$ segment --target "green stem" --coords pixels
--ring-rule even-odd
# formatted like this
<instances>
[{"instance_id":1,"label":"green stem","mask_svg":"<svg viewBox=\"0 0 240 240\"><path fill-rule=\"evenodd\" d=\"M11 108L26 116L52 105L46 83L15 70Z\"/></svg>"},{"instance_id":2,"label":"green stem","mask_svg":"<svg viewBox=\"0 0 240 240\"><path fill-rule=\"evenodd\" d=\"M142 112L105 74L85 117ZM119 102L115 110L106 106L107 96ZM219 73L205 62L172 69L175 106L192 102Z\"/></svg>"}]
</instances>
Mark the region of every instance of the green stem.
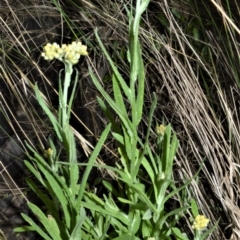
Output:
<instances>
[{"instance_id":1,"label":"green stem","mask_svg":"<svg viewBox=\"0 0 240 240\"><path fill-rule=\"evenodd\" d=\"M69 118L67 109L68 97L68 89L70 85L72 72L73 72L72 64L64 63L65 65L65 75L63 87L63 96L62 113L62 127L64 130L67 124L68 126L69 120Z\"/></svg>"}]
</instances>

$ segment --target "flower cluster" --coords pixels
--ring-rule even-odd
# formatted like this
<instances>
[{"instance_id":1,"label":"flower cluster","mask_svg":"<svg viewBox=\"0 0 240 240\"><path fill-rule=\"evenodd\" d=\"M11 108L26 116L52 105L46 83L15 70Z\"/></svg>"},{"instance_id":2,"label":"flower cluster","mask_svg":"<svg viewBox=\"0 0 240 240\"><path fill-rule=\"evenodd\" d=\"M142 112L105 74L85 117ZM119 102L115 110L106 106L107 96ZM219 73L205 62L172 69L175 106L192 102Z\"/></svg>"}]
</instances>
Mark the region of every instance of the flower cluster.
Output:
<instances>
[{"instance_id":1,"label":"flower cluster","mask_svg":"<svg viewBox=\"0 0 240 240\"><path fill-rule=\"evenodd\" d=\"M162 123L161 125L157 126L155 130L157 134L163 136L165 132L166 128L166 125L165 127Z\"/></svg>"},{"instance_id":2,"label":"flower cluster","mask_svg":"<svg viewBox=\"0 0 240 240\"><path fill-rule=\"evenodd\" d=\"M56 43L51 44L49 43L45 46L43 47L42 58L43 56L45 60L49 60L58 59L58 60L66 62L73 65L77 63L78 62L81 55L86 55L88 54L87 50L87 46L83 45L82 44L82 43L78 41L78 42L75 41L70 44L63 44L60 48L60 45Z\"/></svg>"},{"instance_id":3,"label":"flower cluster","mask_svg":"<svg viewBox=\"0 0 240 240\"><path fill-rule=\"evenodd\" d=\"M210 220L203 215L200 215L196 216L196 217L192 227L197 230L200 231L204 230L207 226Z\"/></svg>"},{"instance_id":4,"label":"flower cluster","mask_svg":"<svg viewBox=\"0 0 240 240\"><path fill-rule=\"evenodd\" d=\"M53 150L50 148L46 149L48 150L44 150L44 155L45 157L49 157L53 154Z\"/></svg>"}]
</instances>

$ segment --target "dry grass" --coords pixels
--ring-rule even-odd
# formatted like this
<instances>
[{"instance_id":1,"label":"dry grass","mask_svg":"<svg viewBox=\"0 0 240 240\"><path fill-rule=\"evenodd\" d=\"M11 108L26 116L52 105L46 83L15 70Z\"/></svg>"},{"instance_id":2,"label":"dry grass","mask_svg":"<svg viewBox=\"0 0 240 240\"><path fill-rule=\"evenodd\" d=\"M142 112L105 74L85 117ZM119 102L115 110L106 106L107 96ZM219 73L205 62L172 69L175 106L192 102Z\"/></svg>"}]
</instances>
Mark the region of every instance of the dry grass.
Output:
<instances>
[{"instance_id":1,"label":"dry grass","mask_svg":"<svg viewBox=\"0 0 240 240\"><path fill-rule=\"evenodd\" d=\"M141 37L147 72L146 79L145 108L146 116L151 102L151 92L156 90L158 97L158 108L155 115L156 121L160 122L164 121L172 124L179 137L181 144L176 160L175 180L180 183L185 179L192 178L202 164L202 170L198 179L192 183L187 190L188 198L195 197L202 212L211 219L212 225L221 217L220 225L209 239L239 239L240 234L239 187L240 148L239 115L239 40L237 24L226 17L227 12L217 3L225 30L229 33L228 43L231 44L233 54L237 60L231 63L224 47L226 43L216 33L212 28L203 32L208 49L211 49L212 58L206 59L192 46L191 36L187 35L179 21L172 13L171 9L177 5L172 1L152 1L146 14L141 32ZM11 96L10 102L6 94L1 95L3 106L8 114L12 115L11 120L15 130L17 122L23 130L16 132L20 139L24 138L35 143L44 139L49 130L42 116L37 117L39 109L35 111L36 107L34 100L32 86L38 82L45 97L49 104L54 106L52 95L56 94L56 84L52 81L57 78L57 73L61 66L54 64L49 67L38 57L42 47L47 41L54 39L60 41L67 41L72 37L77 37L86 40L90 50L90 60L102 79L107 76L108 67L96 44L93 30L98 26L101 38L121 70L127 76L129 69L125 62L126 57L125 48L128 36L127 24L128 20L124 4L128 5L128 2L112 1L80 1L60 3L66 15L58 13L58 5L54 5L49 1L43 1L36 3L32 0L28 8L24 4L14 5L10 1L4 0L4 4L0 7L1 47L0 77L4 82ZM77 109L82 107L95 118L99 114L98 119L105 123L105 121L96 105L96 101L86 93L86 89L91 90L96 93L86 73L86 63L81 63L81 76L78 95L75 99L81 98L84 103L76 102L75 107L76 115L80 117ZM42 17L41 11L51 19L51 25L46 25L44 30L33 32L23 25L24 19ZM85 119L79 118L88 129L87 134L97 138L101 129L98 120L86 123ZM76 130L76 136L87 155L91 151L91 143ZM169 30L164 29L157 19L159 13L165 16L169 23ZM185 14L187 20L191 19L191 8L183 1L181 12ZM24 115L24 125L20 121L17 111ZM82 82L86 80L90 82L86 87ZM143 119L142 132L147 119ZM111 92L107 81L105 86ZM109 149L108 154L116 154ZM101 75L103 68L105 72Z\"/></svg>"}]
</instances>

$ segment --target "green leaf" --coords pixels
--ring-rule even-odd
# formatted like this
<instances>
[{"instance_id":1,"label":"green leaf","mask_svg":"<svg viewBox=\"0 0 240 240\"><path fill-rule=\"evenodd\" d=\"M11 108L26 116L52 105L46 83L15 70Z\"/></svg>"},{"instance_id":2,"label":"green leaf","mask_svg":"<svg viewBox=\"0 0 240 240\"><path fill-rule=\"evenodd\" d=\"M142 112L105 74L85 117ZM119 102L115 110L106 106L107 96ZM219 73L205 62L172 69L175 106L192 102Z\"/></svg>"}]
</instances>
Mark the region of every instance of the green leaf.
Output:
<instances>
[{"instance_id":1,"label":"green leaf","mask_svg":"<svg viewBox=\"0 0 240 240\"><path fill-rule=\"evenodd\" d=\"M63 133L65 139L63 141L63 145L65 146L67 153L68 162L70 163L69 168L69 174L70 180L69 189L72 191L73 195L77 194L77 193L73 191L77 189L76 188L79 178L79 168L77 160L76 144L73 132L69 125L67 125L66 128L66 130L64 130L64 135Z\"/></svg>"},{"instance_id":2,"label":"green leaf","mask_svg":"<svg viewBox=\"0 0 240 240\"><path fill-rule=\"evenodd\" d=\"M142 218L144 220L150 220L152 217L152 212L149 208L144 214Z\"/></svg>"},{"instance_id":3,"label":"green leaf","mask_svg":"<svg viewBox=\"0 0 240 240\"><path fill-rule=\"evenodd\" d=\"M162 147L162 155L161 159L162 163L162 170L164 173L166 177L166 179L170 179L172 174L173 161L177 150L179 141L177 139L176 134L174 134L171 142L171 127L169 124L166 128L165 133L163 138Z\"/></svg>"},{"instance_id":4,"label":"green leaf","mask_svg":"<svg viewBox=\"0 0 240 240\"><path fill-rule=\"evenodd\" d=\"M63 98L62 83L62 72L64 71L63 69L59 71L59 76L58 80L59 86L58 92L59 98L58 115L58 119L61 127L62 125L63 127L62 119L63 121L62 117L63 115L63 111L64 111L66 110L62 108L63 102Z\"/></svg>"},{"instance_id":5,"label":"green leaf","mask_svg":"<svg viewBox=\"0 0 240 240\"><path fill-rule=\"evenodd\" d=\"M124 145L124 140L123 136L117 133L115 133L113 132L112 134L115 139L121 144Z\"/></svg>"},{"instance_id":6,"label":"green leaf","mask_svg":"<svg viewBox=\"0 0 240 240\"><path fill-rule=\"evenodd\" d=\"M43 193L30 178L26 178L26 181L30 187L37 195L42 201L47 208L50 213L51 211L51 213L55 218L57 217L59 213L59 209L58 208L54 202L54 201L50 199L48 195Z\"/></svg>"},{"instance_id":7,"label":"green leaf","mask_svg":"<svg viewBox=\"0 0 240 240\"><path fill-rule=\"evenodd\" d=\"M117 198L120 202L125 203L130 205L134 205L134 202L130 201L130 200L119 197Z\"/></svg>"},{"instance_id":8,"label":"green leaf","mask_svg":"<svg viewBox=\"0 0 240 240\"><path fill-rule=\"evenodd\" d=\"M169 124L166 128L163 140L162 147L162 155L161 159L162 163L162 170L165 174L165 172L167 169L168 168L169 170L169 165L172 166L172 163L170 158L169 160L169 155L171 147L170 142L171 132L171 128Z\"/></svg>"},{"instance_id":9,"label":"green leaf","mask_svg":"<svg viewBox=\"0 0 240 240\"><path fill-rule=\"evenodd\" d=\"M55 219L50 217L51 218L46 217L44 213L35 205L29 202L28 205L32 212L36 215L38 219L42 224L46 230L47 233L55 240L61 240L60 231L56 222Z\"/></svg>"},{"instance_id":10,"label":"green leaf","mask_svg":"<svg viewBox=\"0 0 240 240\"><path fill-rule=\"evenodd\" d=\"M46 223L47 227L50 231L49 234L52 238L52 239L56 240L60 240L62 239L61 236L59 227L55 219L50 215L48 215L47 218L48 221ZM62 226L61 226L62 228L64 227Z\"/></svg>"},{"instance_id":11,"label":"green leaf","mask_svg":"<svg viewBox=\"0 0 240 240\"><path fill-rule=\"evenodd\" d=\"M72 104L75 96L76 88L78 81L79 77L79 73L77 69L75 69L76 73L76 75L74 81L73 89L71 90L71 94L68 104L68 109L67 114L69 120L70 118L72 108Z\"/></svg>"},{"instance_id":12,"label":"green leaf","mask_svg":"<svg viewBox=\"0 0 240 240\"><path fill-rule=\"evenodd\" d=\"M138 53L138 83L137 96L136 103L137 109L136 107L137 112L136 113L136 124L138 125L142 119L142 114L144 99L144 94L145 78L144 65L142 57L141 48L139 42L138 43L137 47Z\"/></svg>"},{"instance_id":13,"label":"green leaf","mask_svg":"<svg viewBox=\"0 0 240 240\"><path fill-rule=\"evenodd\" d=\"M31 226L23 226L19 227L13 229L15 230L12 231L20 233L21 232L26 232L35 231L35 228Z\"/></svg>"},{"instance_id":14,"label":"green leaf","mask_svg":"<svg viewBox=\"0 0 240 240\"><path fill-rule=\"evenodd\" d=\"M153 187L155 196L155 199L157 199L158 194L158 190L160 189L157 189L156 180L156 172L155 174L148 160L144 157L142 160L142 164L149 176L151 180L151 187Z\"/></svg>"},{"instance_id":15,"label":"green leaf","mask_svg":"<svg viewBox=\"0 0 240 240\"><path fill-rule=\"evenodd\" d=\"M112 218L109 216L107 216L104 218L105 220L103 224L103 226L102 237L98 240L102 240L106 239L107 233L109 229Z\"/></svg>"},{"instance_id":16,"label":"green leaf","mask_svg":"<svg viewBox=\"0 0 240 240\"><path fill-rule=\"evenodd\" d=\"M157 213L157 210L153 203L152 203L148 197L145 193L142 188L139 188L139 186L134 184L133 184L126 179L126 180L122 178L120 178L118 179L125 183L130 187L132 188L132 190L136 192L137 194L138 192L138 198L147 205L148 205L151 210L155 213Z\"/></svg>"},{"instance_id":17,"label":"green leaf","mask_svg":"<svg viewBox=\"0 0 240 240\"><path fill-rule=\"evenodd\" d=\"M122 225L122 222L115 218L112 218L111 216L111 220L110 222L111 226L116 230L114 231L119 233L118 234L129 232L128 229L128 224L127 226L124 222Z\"/></svg>"},{"instance_id":18,"label":"green leaf","mask_svg":"<svg viewBox=\"0 0 240 240\"><path fill-rule=\"evenodd\" d=\"M85 192L84 194L84 198L86 202L89 202L97 204L103 207L104 207L105 203L104 201L95 194L90 192Z\"/></svg>"},{"instance_id":19,"label":"green leaf","mask_svg":"<svg viewBox=\"0 0 240 240\"><path fill-rule=\"evenodd\" d=\"M131 125L131 123L128 118L128 117L122 110L113 100L109 95L103 88L93 73L92 69L90 67L89 69L89 73L94 83L94 84L99 91L106 100L111 107L117 114L120 118L122 122L127 129L128 134L132 137L134 132L134 130Z\"/></svg>"},{"instance_id":20,"label":"green leaf","mask_svg":"<svg viewBox=\"0 0 240 240\"><path fill-rule=\"evenodd\" d=\"M186 210L190 208L190 207L187 206L185 207L178 208L166 214L162 217L158 223L159 224L159 228L161 229L163 225L167 220L167 218L173 215L181 214L186 211Z\"/></svg>"},{"instance_id":21,"label":"green leaf","mask_svg":"<svg viewBox=\"0 0 240 240\"><path fill-rule=\"evenodd\" d=\"M39 181L45 188L46 186L44 180L43 180L41 175L39 171L37 171L29 161L25 160L24 159L24 163L27 167Z\"/></svg>"},{"instance_id":22,"label":"green leaf","mask_svg":"<svg viewBox=\"0 0 240 240\"><path fill-rule=\"evenodd\" d=\"M124 155L120 155L124 158L125 163L126 161L126 166L129 172L130 172L129 166L131 163L132 161L134 164L135 158L132 158L132 156L136 157L135 156L133 152L133 146L132 142L134 137L135 139L135 136L130 136L126 127L124 126L122 126L123 138L124 142L123 146L119 146L121 147L121 151L123 154ZM136 133L132 133L135 135L136 135ZM132 123L131 126L133 126ZM126 156L125 154L126 152Z\"/></svg>"},{"instance_id":23,"label":"green leaf","mask_svg":"<svg viewBox=\"0 0 240 240\"><path fill-rule=\"evenodd\" d=\"M40 171L40 172L45 173L46 171L50 173L47 175L53 175L56 180L60 186L61 189L64 189L66 196L68 196L71 202L73 203L75 200L70 192L68 187L59 175L54 171L50 167L47 163L30 145L26 144L29 149L34 152L34 158L30 157L32 161L34 161L37 165ZM45 180L42 179L41 175L39 175L39 171L36 171L32 166L31 168L31 164L28 164L26 160L26 163L30 169L37 177L45 188L46 188L53 199L58 199L54 191L55 189L51 187L49 181ZM46 170L43 172L42 168Z\"/></svg>"},{"instance_id":24,"label":"green leaf","mask_svg":"<svg viewBox=\"0 0 240 240\"><path fill-rule=\"evenodd\" d=\"M86 217L86 213L84 208L82 206L80 209L80 218L78 222L74 228L70 237L69 240L80 240L82 239L81 234L81 230Z\"/></svg>"},{"instance_id":25,"label":"green leaf","mask_svg":"<svg viewBox=\"0 0 240 240\"><path fill-rule=\"evenodd\" d=\"M196 201L193 199L191 199L191 210L194 217L198 216L199 215L198 208Z\"/></svg>"},{"instance_id":26,"label":"green leaf","mask_svg":"<svg viewBox=\"0 0 240 240\"><path fill-rule=\"evenodd\" d=\"M194 27L192 31L193 31L193 36L195 40L199 40L200 38L199 30L195 27Z\"/></svg>"},{"instance_id":27,"label":"green leaf","mask_svg":"<svg viewBox=\"0 0 240 240\"><path fill-rule=\"evenodd\" d=\"M117 189L114 187L113 186L111 183L105 180L103 180L102 183L103 185L108 191L109 192L115 196L116 197L122 196L125 192L125 190L121 189L122 188Z\"/></svg>"},{"instance_id":28,"label":"green leaf","mask_svg":"<svg viewBox=\"0 0 240 240\"><path fill-rule=\"evenodd\" d=\"M111 58L107 52L107 51L102 42L97 32L97 28L95 31L95 34L100 46L106 57L114 73L120 84L122 89L123 89L125 95L129 101L130 103L131 97L131 92L129 88L122 77L115 65Z\"/></svg>"},{"instance_id":29,"label":"green leaf","mask_svg":"<svg viewBox=\"0 0 240 240\"><path fill-rule=\"evenodd\" d=\"M142 235L144 239L147 237L151 236L153 231L154 226L153 225L150 221L142 221L142 230L141 228L142 232Z\"/></svg>"},{"instance_id":30,"label":"green leaf","mask_svg":"<svg viewBox=\"0 0 240 240\"><path fill-rule=\"evenodd\" d=\"M172 230L175 237L177 237L177 240L189 240L188 237L187 237L181 233L181 231L177 228L173 227Z\"/></svg>"},{"instance_id":31,"label":"green leaf","mask_svg":"<svg viewBox=\"0 0 240 240\"><path fill-rule=\"evenodd\" d=\"M55 169L55 172L58 172L58 167L57 163L59 152L57 155L57 151L55 146L51 138L52 137L48 137L48 141L51 149L52 149L52 154L49 156L48 157L50 160L51 167L54 171Z\"/></svg>"},{"instance_id":32,"label":"green leaf","mask_svg":"<svg viewBox=\"0 0 240 240\"><path fill-rule=\"evenodd\" d=\"M179 142L176 136L176 135L175 133L172 137L170 152L169 154L167 167L165 173L168 177L169 176L172 174L172 169L174 158L176 154Z\"/></svg>"},{"instance_id":33,"label":"green leaf","mask_svg":"<svg viewBox=\"0 0 240 240\"><path fill-rule=\"evenodd\" d=\"M149 139L150 133L152 129L153 128L151 128L153 124L152 125L154 112L155 111L157 104L157 98L155 92L153 95L153 101L151 105L151 107L149 113L147 125L147 131L144 145L144 149L141 154L143 156L144 156L146 152L148 147L149 147ZM141 144L142 146L141 140L140 138L139 141Z\"/></svg>"},{"instance_id":34,"label":"green leaf","mask_svg":"<svg viewBox=\"0 0 240 240\"><path fill-rule=\"evenodd\" d=\"M159 174L159 173L158 169L157 164L160 164L160 160L161 162L160 158L154 157L151 149L150 145L147 145L146 148L147 155L150 160L149 162L151 162L151 168L152 170L154 175Z\"/></svg>"},{"instance_id":35,"label":"green leaf","mask_svg":"<svg viewBox=\"0 0 240 240\"><path fill-rule=\"evenodd\" d=\"M175 190L171 192L166 196L164 198L163 203L166 203L169 199L175 195L180 191L185 188L187 187L185 186L187 186L191 183L192 179L189 180L183 185Z\"/></svg>"},{"instance_id":36,"label":"green leaf","mask_svg":"<svg viewBox=\"0 0 240 240\"><path fill-rule=\"evenodd\" d=\"M21 215L25 221L29 223L31 226L32 230L36 231L44 240L53 240L45 233L46 232L42 230L32 219L25 214L22 213ZM23 227L20 228L16 228L15 227L14 232L19 232L19 229L21 233L23 229ZM26 229L27 232L28 228L28 226Z\"/></svg>"},{"instance_id":37,"label":"green leaf","mask_svg":"<svg viewBox=\"0 0 240 240\"><path fill-rule=\"evenodd\" d=\"M52 172L44 166L40 164L38 164L38 166L40 170L44 175L48 182L49 186L54 194L52 197L55 198L57 198L62 207L64 214L64 220L65 218L67 228L70 229L71 223L71 209L69 209L68 199L66 197L66 192L68 197L70 195L68 190L68 192L64 191L66 190L58 183L62 182L59 176L55 176L57 175L53 172Z\"/></svg>"},{"instance_id":38,"label":"green leaf","mask_svg":"<svg viewBox=\"0 0 240 240\"><path fill-rule=\"evenodd\" d=\"M144 145L143 146L143 151L139 152L139 150L136 150L137 162L135 165L136 165L134 169L133 176L135 176L138 174L140 165L145 163L145 167L149 167L144 169L151 171L149 172L150 176L152 173L153 175L149 177L153 177L154 175L153 171L151 168L150 164L148 164L144 156L146 155L146 152L150 152L149 156L153 158L151 154L151 151L147 151L149 150L149 139L152 123L153 114L155 109L157 105L157 99L155 94L154 93L153 102L151 105L151 108L149 113L147 129L147 132ZM154 159L152 159L153 166L155 166L156 171L155 171L157 175L157 168ZM151 178L153 185L153 186L155 189L155 194L156 192L156 185L154 181L152 180L155 178ZM138 141L141 143L142 146L141 140Z\"/></svg>"},{"instance_id":39,"label":"green leaf","mask_svg":"<svg viewBox=\"0 0 240 240\"><path fill-rule=\"evenodd\" d=\"M110 211L117 212L121 212L118 206L115 202L115 201L111 196L111 194L108 199L105 195L103 195L105 202L105 206L104 204L105 209L106 209Z\"/></svg>"},{"instance_id":40,"label":"green leaf","mask_svg":"<svg viewBox=\"0 0 240 240\"><path fill-rule=\"evenodd\" d=\"M169 22L165 15L164 14L159 12L158 14L157 12L157 17L160 22L160 24L162 24L166 30L169 28Z\"/></svg>"},{"instance_id":41,"label":"green leaf","mask_svg":"<svg viewBox=\"0 0 240 240\"><path fill-rule=\"evenodd\" d=\"M183 22L184 20L185 22L185 18L182 12L181 12L177 9L176 8L172 8L172 12L174 16L178 18L179 20Z\"/></svg>"},{"instance_id":42,"label":"green leaf","mask_svg":"<svg viewBox=\"0 0 240 240\"><path fill-rule=\"evenodd\" d=\"M53 126L56 134L59 140L62 141L61 128L61 127L56 119L56 118L52 113L44 101L40 94L40 90L39 92L38 88L36 83L35 88L35 94L39 104L47 115Z\"/></svg>"},{"instance_id":43,"label":"green leaf","mask_svg":"<svg viewBox=\"0 0 240 240\"><path fill-rule=\"evenodd\" d=\"M118 151L120 155L121 166L117 164L117 165L121 170L123 167L123 171L119 172L122 174L125 174L126 175L126 179L129 179L127 180L132 181L131 176L131 174L129 172L129 160L127 155L124 150L125 150L124 147L120 148L119 146ZM124 170L124 173L123 172Z\"/></svg>"},{"instance_id":44,"label":"green leaf","mask_svg":"<svg viewBox=\"0 0 240 240\"><path fill-rule=\"evenodd\" d=\"M105 209L101 206L99 206L93 203L87 202L81 202L81 206L82 206L88 209L96 211L105 215L107 215L120 220L120 221L126 225L130 224L129 223L129 220L127 215L123 213L118 211L114 211L113 209Z\"/></svg>"},{"instance_id":45,"label":"green leaf","mask_svg":"<svg viewBox=\"0 0 240 240\"><path fill-rule=\"evenodd\" d=\"M132 240L132 234L128 233L124 234L122 234L122 235L113 239L114 240Z\"/></svg>"},{"instance_id":46,"label":"green leaf","mask_svg":"<svg viewBox=\"0 0 240 240\"><path fill-rule=\"evenodd\" d=\"M88 165L84 173L82 181L80 187L78 195L76 202L76 209L78 209L81 205L81 201L83 197L86 186L87 181L91 170L94 165L94 163L96 160L102 148L109 133L111 128L111 124L108 124L107 126L101 135L101 136L90 157L88 163Z\"/></svg>"},{"instance_id":47,"label":"green leaf","mask_svg":"<svg viewBox=\"0 0 240 240\"><path fill-rule=\"evenodd\" d=\"M115 117L114 118L111 112L110 113L109 107L106 106L106 105L101 98L97 97L97 102L98 100L99 105L103 111L109 121L112 125L112 131L116 133L120 134L121 132L120 128L119 123L116 122Z\"/></svg>"},{"instance_id":48,"label":"green leaf","mask_svg":"<svg viewBox=\"0 0 240 240\"><path fill-rule=\"evenodd\" d=\"M133 218L131 224L131 232L132 236L135 236L139 229L141 224L142 219L141 218L139 215L139 212L136 212L136 210L133 216Z\"/></svg>"},{"instance_id":49,"label":"green leaf","mask_svg":"<svg viewBox=\"0 0 240 240\"><path fill-rule=\"evenodd\" d=\"M126 107L124 103L123 98L118 82L118 80L114 74L112 76L113 87L114 99L116 103L122 111L125 116L127 116L127 114Z\"/></svg>"}]
</instances>

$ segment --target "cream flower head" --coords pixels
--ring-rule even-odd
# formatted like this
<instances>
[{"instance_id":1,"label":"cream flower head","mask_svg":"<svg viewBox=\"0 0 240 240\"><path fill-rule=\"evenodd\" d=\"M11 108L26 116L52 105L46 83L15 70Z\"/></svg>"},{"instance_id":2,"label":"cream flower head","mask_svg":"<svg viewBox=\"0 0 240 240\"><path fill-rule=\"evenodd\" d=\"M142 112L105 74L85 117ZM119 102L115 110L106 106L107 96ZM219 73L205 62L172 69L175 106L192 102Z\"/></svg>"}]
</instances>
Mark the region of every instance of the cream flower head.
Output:
<instances>
[{"instance_id":1,"label":"cream flower head","mask_svg":"<svg viewBox=\"0 0 240 240\"><path fill-rule=\"evenodd\" d=\"M74 41L70 44L63 44L60 48L59 44L55 43L52 44L48 43L43 47L43 51L41 55L45 60L52 60L57 59L61 61L64 61L68 63L73 65L77 63L79 60L81 55L85 56L86 55L88 54L87 50L87 46L83 45L82 44L82 43L78 41Z\"/></svg>"},{"instance_id":2,"label":"cream flower head","mask_svg":"<svg viewBox=\"0 0 240 240\"><path fill-rule=\"evenodd\" d=\"M204 230L207 226L210 220L203 215L200 215L196 216L196 217L192 227L197 230L200 231Z\"/></svg>"},{"instance_id":3,"label":"cream flower head","mask_svg":"<svg viewBox=\"0 0 240 240\"><path fill-rule=\"evenodd\" d=\"M163 136L165 132L166 128L166 126L162 124L160 125L158 125L155 130L157 134Z\"/></svg>"}]
</instances>

